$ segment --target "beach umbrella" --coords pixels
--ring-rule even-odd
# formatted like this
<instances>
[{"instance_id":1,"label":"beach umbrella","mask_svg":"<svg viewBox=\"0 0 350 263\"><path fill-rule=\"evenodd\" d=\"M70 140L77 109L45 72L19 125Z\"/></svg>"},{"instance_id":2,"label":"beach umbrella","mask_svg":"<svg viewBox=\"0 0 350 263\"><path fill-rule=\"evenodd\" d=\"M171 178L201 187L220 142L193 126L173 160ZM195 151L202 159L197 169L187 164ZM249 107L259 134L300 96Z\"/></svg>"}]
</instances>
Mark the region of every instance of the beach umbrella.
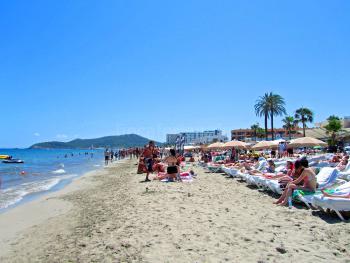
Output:
<instances>
[{"instance_id":1,"label":"beach umbrella","mask_svg":"<svg viewBox=\"0 0 350 263\"><path fill-rule=\"evenodd\" d=\"M194 148L194 146L184 146L184 150L188 150L187 151L195 149Z\"/></svg>"},{"instance_id":2,"label":"beach umbrella","mask_svg":"<svg viewBox=\"0 0 350 263\"><path fill-rule=\"evenodd\" d=\"M228 142L223 145L223 148L233 148L244 149L248 147L248 144L244 142L236 140L235 140Z\"/></svg>"},{"instance_id":3,"label":"beach umbrella","mask_svg":"<svg viewBox=\"0 0 350 263\"><path fill-rule=\"evenodd\" d=\"M282 139L279 139L272 141L275 142L278 144L282 142L286 142L286 140Z\"/></svg>"},{"instance_id":4,"label":"beach umbrella","mask_svg":"<svg viewBox=\"0 0 350 263\"><path fill-rule=\"evenodd\" d=\"M324 142L318 139L317 139L310 137L304 137L292 140L291 140L290 144L287 146L291 148L306 147L323 146L327 146L327 143Z\"/></svg>"},{"instance_id":5,"label":"beach umbrella","mask_svg":"<svg viewBox=\"0 0 350 263\"><path fill-rule=\"evenodd\" d=\"M208 149L219 149L223 148L224 143L220 142L215 142L217 143L213 143L207 146Z\"/></svg>"},{"instance_id":6,"label":"beach umbrella","mask_svg":"<svg viewBox=\"0 0 350 263\"><path fill-rule=\"evenodd\" d=\"M199 149L201 147L199 146L184 146L184 150L190 151L195 149Z\"/></svg>"},{"instance_id":7,"label":"beach umbrella","mask_svg":"<svg viewBox=\"0 0 350 263\"><path fill-rule=\"evenodd\" d=\"M282 139L277 139L279 140L269 141L268 140L270 147L274 148L278 148L278 145L282 142L286 142L286 141Z\"/></svg>"},{"instance_id":8,"label":"beach umbrella","mask_svg":"<svg viewBox=\"0 0 350 263\"><path fill-rule=\"evenodd\" d=\"M259 142L251 148L254 150L260 150L276 148L278 144L277 142L277 145L275 141L261 141Z\"/></svg>"}]
</instances>

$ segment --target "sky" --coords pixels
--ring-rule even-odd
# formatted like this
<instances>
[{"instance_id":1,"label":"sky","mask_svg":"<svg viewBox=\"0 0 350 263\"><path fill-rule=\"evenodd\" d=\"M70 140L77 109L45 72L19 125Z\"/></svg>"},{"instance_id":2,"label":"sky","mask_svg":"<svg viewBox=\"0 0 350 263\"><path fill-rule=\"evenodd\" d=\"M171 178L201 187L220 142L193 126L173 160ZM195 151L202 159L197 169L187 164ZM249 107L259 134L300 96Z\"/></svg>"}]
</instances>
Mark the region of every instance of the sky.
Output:
<instances>
[{"instance_id":1,"label":"sky","mask_svg":"<svg viewBox=\"0 0 350 263\"><path fill-rule=\"evenodd\" d=\"M303 106L313 110L316 122L321 121L333 114L341 117L350 115L349 105L350 63L350 1L344 0L325 1L320 0L298 1L236 1L232 0L208 1L204 0L164 1L105 0L101 1L80 0L40 1L15 0L11 1L0 1L0 70L1 126L0 147L27 147L34 143L53 140L68 141L77 138L92 138L110 135L134 133L163 142L167 133L221 129L228 135L231 129L249 127L258 121L263 127L263 119L255 116L254 107L256 100L266 92L273 92L284 97L288 114L293 115L295 110ZM275 120L275 126L281 126L281 116Z\"/></svg>"}]
</instances>

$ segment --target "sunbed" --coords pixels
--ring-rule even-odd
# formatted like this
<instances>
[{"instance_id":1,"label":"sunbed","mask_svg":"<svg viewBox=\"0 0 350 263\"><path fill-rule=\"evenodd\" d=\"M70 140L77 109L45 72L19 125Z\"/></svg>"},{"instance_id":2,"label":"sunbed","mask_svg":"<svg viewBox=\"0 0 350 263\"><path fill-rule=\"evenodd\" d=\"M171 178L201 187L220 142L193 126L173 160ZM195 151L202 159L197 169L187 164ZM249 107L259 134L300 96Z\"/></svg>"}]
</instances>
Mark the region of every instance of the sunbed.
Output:
<instances>
[{"instance_id":1,"label":"sunbed","mask_svg":"<svg viewBox=\"0 0 350 263\"><path fill-rule=\"evenodd\" d=\"M344 219L340 212L343 211L350 211L350 198L325 197L323 194L319 194L314 196L312 200L312 205L315 207L323 209L321 210L328 209L335 211L341 220L345 220ZM350 193L350 182L348 182L344 184L335 189L332 193L332 195L345 195Z\"/></svg>"},{"instance_id":2,"label":"sunbed","mask_svg":"<svg viewBox=\"0 0 350 263\"><path fill-rule=\"evenodd\" d=\"M320 170L320 171L316 176L318 187L318 191L319 189L330 188L335 188L344 183L346 182L342 180L338 180L339 172L337 169L329 167L325 167ZM310 208L310 206L312 203L313 199L319 192L314 193L297 190L293 192L293 198L302 202Z\"/></svg>"},{"instance_id":3,"label":"sunbed","mask_svg":"<svg viewBox=\"0 0 350 263\"><path fill-rule=\"evenodd\" d=\"M349 162L346 167L343 171L339 172L339 178L349 181L350 181L350 162Z\"/></svg>"}]
</instances>

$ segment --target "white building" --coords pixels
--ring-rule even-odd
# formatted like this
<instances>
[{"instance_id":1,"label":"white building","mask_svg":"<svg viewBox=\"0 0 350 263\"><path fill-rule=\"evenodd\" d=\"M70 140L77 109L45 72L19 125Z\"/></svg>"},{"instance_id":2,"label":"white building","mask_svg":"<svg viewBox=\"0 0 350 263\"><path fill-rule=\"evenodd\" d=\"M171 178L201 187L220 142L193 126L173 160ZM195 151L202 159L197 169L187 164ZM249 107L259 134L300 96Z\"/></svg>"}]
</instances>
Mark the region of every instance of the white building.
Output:
<instances>
[{"instance_id":1,"label":"white building","mask_svg":"<svg viewBox=\"0 0 350 263\"><path fill-rule=\"evenodd\" d=\"M176 144L176 140L178 136L179 138L180 134L167 134L166 137L166 143L169 144L173 145Z\"/></svg>"},{"instance_id":2,"label":"white building","mask_svg":"<svg viewBox=\"0 0 350 263\"><path fill-rule=\"evenodd\" d=\"M219 141L226 141L228 140L227 136L222 135L222 131L220 130L211 130L213 131L193 132L182 132L178 134L167 134L167 144L175 144L176 142L176 138L178 137L182 137L182 135L185 139L185 144L199 144L201 143L205 144L213 142L214 140Z\"/></svg>"}]
</instances>

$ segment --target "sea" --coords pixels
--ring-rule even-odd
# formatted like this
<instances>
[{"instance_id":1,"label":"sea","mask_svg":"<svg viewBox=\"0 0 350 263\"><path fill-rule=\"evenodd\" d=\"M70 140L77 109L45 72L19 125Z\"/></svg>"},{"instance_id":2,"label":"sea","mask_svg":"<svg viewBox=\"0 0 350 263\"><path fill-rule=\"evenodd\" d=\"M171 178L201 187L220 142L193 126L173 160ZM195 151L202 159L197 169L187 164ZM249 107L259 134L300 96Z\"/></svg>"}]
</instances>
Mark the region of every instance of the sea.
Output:
<instances>
[{"instance_id":1,"label":"sea","mask_svg":"<svg viewBox=\"0 0 350 263\"><path fill-rule=\"evenodd\" d=\"M44 194L61 189L70 183L73 179L78 177L89 171L96 170L103 166L103 150L97 149L93 150L59 149L0 149L0 155L10 155L14 159L20 159L25 162L21 164L4 164L0 158L0 213L8 210L18 205L36 198Z\"/></svg>"}]
</instances>

